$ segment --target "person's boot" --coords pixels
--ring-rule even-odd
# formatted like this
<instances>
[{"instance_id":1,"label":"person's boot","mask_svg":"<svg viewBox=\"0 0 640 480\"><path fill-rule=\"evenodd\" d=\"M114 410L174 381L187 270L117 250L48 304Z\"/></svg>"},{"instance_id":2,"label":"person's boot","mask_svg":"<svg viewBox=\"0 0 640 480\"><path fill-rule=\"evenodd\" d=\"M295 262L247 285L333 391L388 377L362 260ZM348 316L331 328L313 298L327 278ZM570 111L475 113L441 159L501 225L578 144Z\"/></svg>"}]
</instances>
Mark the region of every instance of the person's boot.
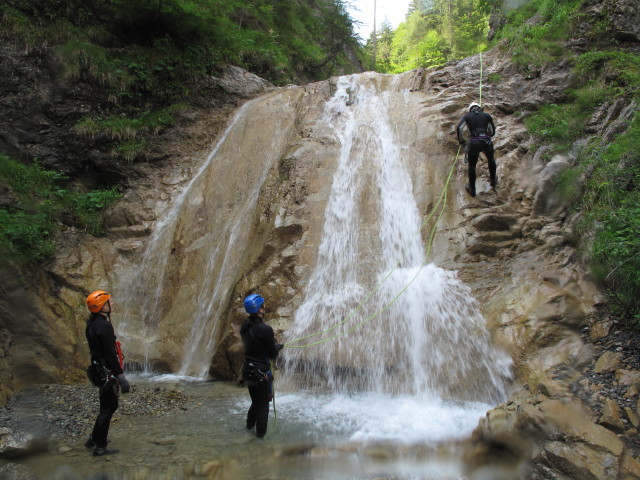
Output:
<instances>
[{"instance_id":1,"label":"person's boot","mask_svg":"<svg viewBox=\"0 0 640 480\"><path fill-rule=\"evenodd\" d=\"M103 447L95 446L93 450L93 456L101 456L114 454L119 452L119 450L115 449L111 449L107 447Z\"/></svg>"},{"instance_id":2,"label":"person's boot","mask_svg":"<svg viewBox=\"0 0 640 480\"><path fill-rule=\"evenodd\" d=\"M497 180L494 176L494 178L492 178L490 182L491 188L491 190L495 193L497 193L496 186L497 188Z\"/></svg>"},{"instance_id":3,"label":"person's boot","mask_svg":"<svg viewBox=\"0 0 640 480\"><path fill-rule=\"evenodd\" d=\"M84 444L85 447L91 449L92 449L97 446L92 436L90 436ZM110 440L107 440L107 444L110 443Z\"/></svg>"},{"instance_id":4,"label":"person's boot","mask_svg":"<svg viewBox=\"0 0 640 480\"><path fill-rule=\"evenodd\" d=\"M475 187L472 187L468 184L466 184L465 189L470 196L475 197L476 195Z\"/></svg>"}]
</instances>

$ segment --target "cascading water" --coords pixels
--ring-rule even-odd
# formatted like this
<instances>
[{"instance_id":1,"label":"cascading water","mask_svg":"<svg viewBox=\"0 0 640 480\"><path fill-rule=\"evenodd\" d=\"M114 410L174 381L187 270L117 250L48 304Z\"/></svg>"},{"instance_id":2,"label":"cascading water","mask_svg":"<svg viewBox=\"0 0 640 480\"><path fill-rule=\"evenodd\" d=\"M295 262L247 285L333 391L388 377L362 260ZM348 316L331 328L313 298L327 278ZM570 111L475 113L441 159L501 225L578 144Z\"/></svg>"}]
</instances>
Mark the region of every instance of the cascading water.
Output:
<instances>
[{"instance_id":1,"label":"cascading water","mask_svg":"<svg viewBox=\"0 0 640 480\"><path fill-rule=\"evenodd\" d=\"M321 332L327 332L292 343L292 347L329 340L309 347L284 349L285 378L295 379L287 387L350 393L363 391L390 394L416 394L442 398L493 402L505 397L511 359L491 346L490 337L470 289L457 279L456 274L426 262L421 233L421 222L402 148L395 139L394 129L388 117L386 99L394 89L380 93L357 76L340 78L335 96L327 103L322 128L330 129L341 146L339 162L325 214L325 223L316 266L308 285L304 302L296 313L293 325L285 334L288 342Z\"/></svg>"},{"instance_id":2,"label":"cascading water","mask_svg":"<svg viewBox=\"0 0 640 480\"><path fill-rule=\"evenodd\" d=\"M189 195L203 180L203 175L233 127L249 104L245 104L234 117L210 154L190 182L178 196L166 214L159 219L141 257L139 268L135 270L122 289L116 291L124 306L124 319L118 326L119 332L128 342L130 346L141 348L144 353L144 369L149 369L148 356L157 339L156 333L157 323L156 318L163 303L163 299L168 263L171 258L170 252L175 239L179 216ZM192 337L196 331L208 337L207 343L211 342L211 332L202 332L202 315L193 323ZM188 355L192 357L199 343L191 340L185 344ZM205 309L209 314L213 302L204 302ZM199 376L204 373L198 370L194 375ZM204 292L201 287L199 297L202 298Z\"/></svg>"},{"instance_id":3,"label":"cascading water","mask_svg":"<svg viewBox=\"0 0 640 480\"><path fill-rule=\"evenodd\" d=\"M300 179L310 189L304 208L290 207L286 202L268 207L277 210L275 224L304 217L303 255L290 243L286 254L313 268L308 278L305 297L286 333L286 342L327 330L325 334L304 340L283 350L284 368L276 373L280 405L287 409L282 421L299 438L312 435L320 441L349 439L430 442L470 433L491 403L504 398L509 377L510 358L493 347L483 319L469 289L452 273L427 262L419 205L428 205L446 183L448 151L438 146L438 126L423 120L398 127L408 116L418 117L423 93L402 92L403 78L364 73L302 88L283 89L250 102L237 113L206 162L159 223L141 261L118 295L130 316L124 330L125 345L148 343L150 349L165 349L152 355L157 360L177 352L170 365L175 373L206 378L222 329L221 315L242 304L230 294L260 255L261 244L253 245L249 232L261 223L260 190L278 188L278 179L270 184L266 176L280 174L274 166L290 161L309 166L307 172L318 177ZM417 162L414 143L428 137L437 153ZM421 184L414 195L416 170L439 190L431 193ZM324 209L324 228L316 218L322 210L313 210L315 204ZM332 338L305 349L292 347ZM325 181L326 170L333 173L333 182Z\"/></svg>"},{"instance_id":4,"label":"cascading water","mask_svg":"<svg viewBox=\"0 0 640 480\"><path fill-rule=\"evenodd\" d=\"M252 221L261 188L274 163L281 158L289 143L289 133L300 93L283 91L279 94L263 96L247 103L237 112L202 166L159 221L142 255L140 263L116 292L124 305L125 320L116 327L130 350L137 353L148 352L182 376L207 377L222 325L219 319L226 310L231 292L239 278L247 254ZM286 126L267 121L262 115L276 115ZM253 164L247 158L261 160Z\"/></svg>"}]
</instances>

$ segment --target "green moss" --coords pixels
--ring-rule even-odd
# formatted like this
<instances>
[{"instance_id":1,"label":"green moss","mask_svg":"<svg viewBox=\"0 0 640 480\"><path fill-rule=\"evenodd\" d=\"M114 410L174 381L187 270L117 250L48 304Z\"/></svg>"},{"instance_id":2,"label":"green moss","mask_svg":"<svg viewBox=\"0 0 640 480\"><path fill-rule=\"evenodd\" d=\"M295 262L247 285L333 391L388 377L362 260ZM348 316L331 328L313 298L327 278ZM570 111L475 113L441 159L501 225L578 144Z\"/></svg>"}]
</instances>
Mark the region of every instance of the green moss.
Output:
<instances>
[{"instance_id":1,"label":"green moss","mask_svg":"<svg viewBox=\"0 0 640 480\"><path fill-rule=\"evenodd\" d=\"M580 153L581 159L580 169L585 179L581 194L575 198L576 208L582 212L584 216L581 227L584 236L592 232L593 242L587 246L594 275L608 290L620 313L631 316L640 314L640 238L640 112L636 112L629 128L626 132L614 138L609 144L605 144L598 138L593 139Z\"/></svg>"},{"instance_id":2,"label":"green moss","mask_svg":"<svg viewBox=\"0 0 640 480\"><path fill-rule=\"evenodd\" d=\"M53 251L55 244L54 240L60 224L64 221L95 235L102 234L102 213L106 207L118 199L121 195L116 189L75 192L65 189L62 185L67 178L56 172L45 170L36 164L29 166L13 160L6 156L0 154L0 184L14 200L7 205L0 207L0 263L11 261L27 264L42 261Z\"/></svg>"},{"instance_id":3,"label":"green moss","mask_svg":"<svg viewBox=\"0 0 640 480\"><path fill-rule=\"evenodd\" d=\"M492 84L499 84L502 80L502 76L498 73L492 73L487 76L487 83Z\"/></svg>"},{"instance_id":4,"label":"green moss","mask_svg":"<svg viewBox=\"0 0 640 480\"><path fill-rule=\"evenodd\" d=\"M572 0L560 2L556 0L532 0L522 7L507 14L507 23L495 38L494 43L501 43L511 52L513 62L526 72L540 67L549 61L565 55L564 41L571 33L571 27L579 16L578 13L582 0Z\"/></svg>"}]
</instances>

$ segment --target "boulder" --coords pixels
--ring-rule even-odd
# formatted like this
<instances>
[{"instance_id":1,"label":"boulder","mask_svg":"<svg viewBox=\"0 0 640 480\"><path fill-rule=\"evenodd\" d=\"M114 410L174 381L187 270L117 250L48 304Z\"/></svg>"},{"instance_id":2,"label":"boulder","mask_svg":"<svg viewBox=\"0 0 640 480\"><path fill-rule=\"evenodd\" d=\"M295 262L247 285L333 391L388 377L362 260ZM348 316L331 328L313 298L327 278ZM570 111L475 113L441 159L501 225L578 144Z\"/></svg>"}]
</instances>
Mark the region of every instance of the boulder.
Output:
<instances>
[{"instance_id":1,"label":"boulder","mask_svg":"<svg viewBox=\"0 0 640 480\"><path fill-rule=\"evenodd\" d=\"M619 383L623 385L631 386L636 385L640 385L640 371L620 369L616 371L615 376Z\"/></svg>"},{"instance_id":2,"label":"boulder","mask_svg":"<svg viewBox=\"0 0 640 480\"><path fill-rule=\"evenodd\" d=\"M557 191L557 180L560 174L561 174L571 167L566 158L559 156L555 156L543 169L539 176L537 184L537 189L534 198L534 208L536 212L543 214L549 214L562 207L563 202L561 193Z\"/></svg>"},{"instance_id":3,"label":"boulder","mask_svg":"<svg viewBox=\"0 0 640 480\"><path fill-rule=\"evenodd\" d=\"M620 415L620 408L614 400L609 398L605 398L602 415L597 423L617 433L623 432L625 427Z\"/></svg>"},{"instance_id":4,"label":"boulder","mask_svg":"<svg viewBox=\"0 0 640 480\"><path fill-rule=\"evenodd\" d=\"M596 373L607 373L616 371L619 367L622 359L622 353L616 352L606 351L597 361L594 367L593 371Z\"/></svg>"},{"instance_id":5,"label":"boulder","mask_svg":"<svg viewBox=\"0 0 640 480\"><path fill-rule=\"evenodd\" d=\"M543 456L544 460L561 472L565 474L570 478L574 480L617 480L618 476L618 461L616 457L608 452L599 451L584 444L569 444L562 442L551 442L545 445Z\"/></svg>"}]
</instances>

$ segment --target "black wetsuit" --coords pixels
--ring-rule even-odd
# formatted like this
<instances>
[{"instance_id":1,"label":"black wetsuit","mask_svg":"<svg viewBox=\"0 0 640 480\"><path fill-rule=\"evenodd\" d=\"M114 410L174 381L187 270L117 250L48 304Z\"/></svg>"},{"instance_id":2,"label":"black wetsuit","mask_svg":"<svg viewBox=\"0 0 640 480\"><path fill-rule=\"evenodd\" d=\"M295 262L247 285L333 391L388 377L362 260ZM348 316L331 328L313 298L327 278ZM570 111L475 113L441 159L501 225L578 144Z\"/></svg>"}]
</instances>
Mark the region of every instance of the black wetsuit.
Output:
<instances>
[{"instance_id":1,"label":"black wetsuit","mask_svg":"<svg viewBox=\"0 0 640 480\"><path fill-rule=\"evenodd\" d=\"M248 386L249 391L252 402L247 415L246 424L247 429L251 429L256 425L256 436L262 438L266 434L268 421L269 406L272 396L272 382L273 378L270 368L270 361L276 359L278 352L276 345L273 329L268 325L257 315L251 315L241 326L240 332L244 346L245 360L243 367L243 383Z\"/></svg>"},{"instance_id":2,"label":"black wetsuit","mask_svg":"<svg viewBox=\"0 0 640 480\"><path fill-rule=\"evenodd\" d=\"M96 361L108 368L116 376L122 374L123 370L120 366L115 346L116 337L111 322L103 315L95 313L89 318L85 332L89 347L92 362ZM98 447L106 447L111 418L118 407L118 397L115 385L100 390L99 398L100 410L95 422L91 437Z\"/></svg>"},{"instance_id":3,"label":"black wetsuit","mask_svg":"<svg viewBox=\"0 0 640 480\"><path fill-rule=\"evenodd\" d=\"M471 194L475 196L476 166L480 153L484 152L487 158L490 177L490 184L494 189L496 185L496 165L494 157L494 149L491 137L493 137L496 129L491 116L477 108L475 108L463 116L458 125L457 130L457 135L459 143L464 145L463 131L465 124L469 130L470 134L469 142L466 147L468 162L468 168L469 190Z\"/></svg>"}]
</instances>

